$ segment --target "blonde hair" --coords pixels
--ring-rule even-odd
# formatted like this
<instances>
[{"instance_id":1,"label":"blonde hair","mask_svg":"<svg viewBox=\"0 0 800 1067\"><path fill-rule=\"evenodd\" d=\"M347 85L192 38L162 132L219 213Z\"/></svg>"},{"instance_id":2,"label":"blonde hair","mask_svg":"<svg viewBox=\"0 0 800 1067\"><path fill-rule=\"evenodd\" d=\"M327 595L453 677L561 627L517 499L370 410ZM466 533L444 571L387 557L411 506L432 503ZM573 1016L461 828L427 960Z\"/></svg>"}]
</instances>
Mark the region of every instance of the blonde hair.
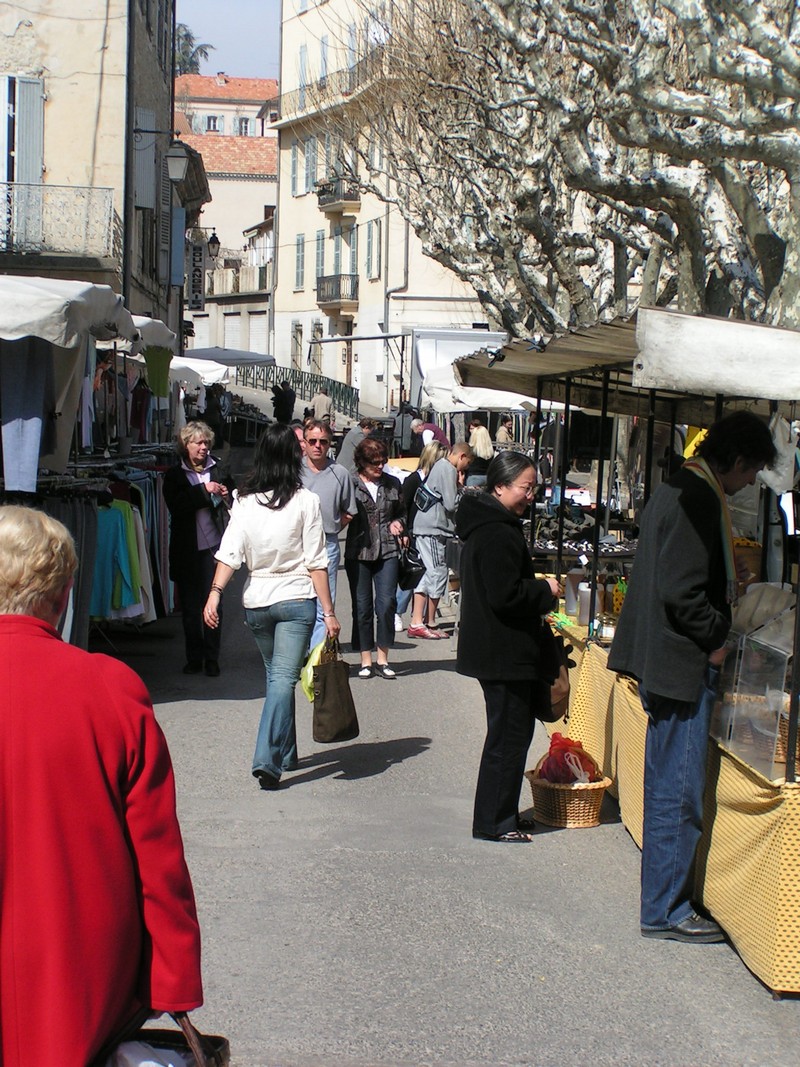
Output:
<instances>
[{"instance_id":1,"label":"blonde hair","mask_svg":"<svg viewBox=\"0 0 800 1067\"><path fill-rule=\"evenodd\" d=\"M470 436L469 443L475 455L480 458L486 460L491 460L494 456L494 450L491 437L486 427L482 425L478 425L472 432Z\"/></svg>"},{"instance_id":2,"label":"blonde hair","mask_svg":"<svg viewBox=\"0 0 800 1067\"><path fill-rule=\"evenodd\" d=\"M213 447L215 439L215 435L212 429L203 421L196 420L187 423L179 432L176 443L179 452L184 458L187 454L187 447L190 442L195 439L206 441L209 445L209 449Z\"/></svg>"},{"instance_id":3,"label":"blonde hair","mask_svg":"<svg viewBox=\"0 0 800 1067\"><path fill-rule=\"evenodd\" d=\"M40 511L16 505L0 506L0 614L13 615L30 615L47 620L60 608L61 597L77 569L78 563L72 536L63 524Z\"/></svg>"},{"instance_id":4,"label":"blonde hair","mask_svg":"<svg viewBox=\"0 0 800 1067\"><path fill-rule=\"evenodd\" d=\"M447 450L439 441L433 441L423 447L420 455L417 469L427 475L437 461L447 455Z\"/></svg>"}]
</instances>

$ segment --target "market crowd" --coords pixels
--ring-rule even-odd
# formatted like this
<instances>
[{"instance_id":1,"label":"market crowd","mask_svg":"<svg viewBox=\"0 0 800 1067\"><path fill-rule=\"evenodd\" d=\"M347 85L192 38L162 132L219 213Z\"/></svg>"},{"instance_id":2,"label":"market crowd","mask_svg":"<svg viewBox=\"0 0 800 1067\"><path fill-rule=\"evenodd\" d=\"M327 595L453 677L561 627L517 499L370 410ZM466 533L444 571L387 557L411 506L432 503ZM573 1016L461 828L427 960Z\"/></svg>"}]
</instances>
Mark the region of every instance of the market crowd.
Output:
<instances>
[{"instance_id":1,"label":"market crowd","mask_svg":"<svg viewBox=\"0 0 800 1067\"><path fill-rule=\"evenodd\" d=\"M389 656L396 634L401 569L414 546L421 575L413 591L409 638L443 641L436 610L448 580L448 551L460 544L461 615L456 669L479 683L485 707L486 735L478 769L471 833L483 843L532 844L534 827L518 811L525 762L536 722L551 720L552 632L546 620L564 590L556 579L536 576L521 523L535 495L536 467L526 454L510 449L488 458L482 433L451 446L432 433L406 486L386 471L388 448L367 419L352 432L352 449L334 461L326 395L319 396L319 410L299 430L282 420L268 426L256 445L252 469L234 490L211 455L214 433L205 422L188 423L178 440L178 462L163 483L172 520L171 564L183 611L187 674L219 675L223 596L235 571L245 568L244 615L265 668L266 687L251 770L261 789L274 792L298 764L293 695L301 668L315 642L337 640L342 629L334 607L343 533L344 569L352 594L351 646L361 659L355 683L374 677L397 681ZM79 563L67 528L31 507L0 506L0 677L5 713L0 721L0 1061L7 1067L36 1063L83 1067L155 1012L189 1010L202 1004L199 933L192 887L183 852L169 752L142 681L117 660L68 646L57 632ZM727 501L776 457L770 431L755 415L740 411L713 425L695 454L658 487L644 511L639 546L608 667L637 679L647 718L641 908L642 936L708 944L723 939L723 930L692 902L692 870L701 824L710 707L725 651L738 577ZM469 470L478 481L465 490Z\"/></svg>"}]
</instances>

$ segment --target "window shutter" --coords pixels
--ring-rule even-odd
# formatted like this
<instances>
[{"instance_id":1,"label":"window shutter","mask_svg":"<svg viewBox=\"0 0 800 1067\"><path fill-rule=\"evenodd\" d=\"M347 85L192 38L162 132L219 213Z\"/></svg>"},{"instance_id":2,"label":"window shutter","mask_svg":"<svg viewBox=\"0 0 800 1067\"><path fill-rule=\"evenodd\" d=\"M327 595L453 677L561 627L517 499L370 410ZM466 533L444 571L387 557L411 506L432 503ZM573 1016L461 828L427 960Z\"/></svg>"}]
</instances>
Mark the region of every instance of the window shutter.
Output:
<instances>
[{"instance_id":1,"label":"window shutter","mask_svg":"<svg viewBox=\"0 0 800 1067\"><path fill-rule=\"evenodd\" d=\"M295 289L301 291L304 287L304 265L305 243L304 234L298 234L296 237L296 266Z\"/></svg>"},{"instance_id":2,"label":"window shutter","mask_svg":"<svg viewBox=\"0 0 800 1067\"><path fill-rule=\"evenodd\" d=\"M350 230L350 274L354 275L358 274L357 251L358 253L358 230L356 226L353 226Z\"/></svg>"},{"instance_id":3,"label":"window shutter","mask_svg":"<svg viewBox=\"0 0 800 1067\"><path fill-rule=\"evenodd\" d=\"M369 279L373 277L373 242L374 238L373 229L373 222L369 221L367 224L366 262L366 275Z\"/></svg>"},{"instance_id":4,"label":"window shutter","mask_svg":"<svg viewBox=\"0 0 800 1067\"><path fill-rule=\"evenodd\" d=\"M158 230L157 276L159 284L167 286L170 282L170 251L172 220L172 185L170 181L167 162L165 157L160 158L160 174Z\"/></svg>"},{"instance_id":5,"label":"window shutter","mask_svg":"<svg viewBox=\"0 0 800 1067\"><path fill-rule=\"evenodd\" d=\"M372 276L377 279L381 277L382 231L382 224L380 220L374 220L373 224L374 236L374 243L373 264L374 272Z\"/></svg>"},{"instance_id":6,"label":"window shutter","mask_svg":"<svg viewBox=\"0 0 800 1067\"><path fill-rule=\"evenodd\" d=\"M10 181L10 168L13 158L10 153L13 148L8 142L8 132L9 122L0 120L0 182ZM7 75L0 75L0 115L4 116L9 114L9 91L11 78ZM4 222L4 216L0 212L0 228ZM0 237L2 237L2 230L0 230Z\"/></svg>"},{"instance_id":7,"label":"window shutter","mask_svg":"<svg viewBox=\"0 0 800 1067\"><path fill-rule=\"evenodd\" d=\"M295 198L298 194L298 143L296 140L291 143L291 174L290 178L291 190L291 195Z\"/></svg>"},{"instance_id":8,"label":"window shutter","mask_svg":"<svg viewBox=\"0 0 800 1067\"><path fill-rule=\"evenodd\" d=\"M249 341L248 350L256 353L263 354L267 354L267 316L265 312L251 312L249 315Z\"/></svg>"},{"instance_id":9,"label":"window shutter","mask_svg":"<svg viewBox=\"0 0 800 1067\"><path fill-rule=\"evenodd\" d=\"M16 152L15 181L25 184L41 184L42 176L44 141L43 83L39 78L16 77Z\"/></svg>"},{"instance_id":10,"label":"window shutter","mask_svg":"<svg viewBox=\"0 0 800 1067\"><path fill-rule=\"evenodd\" d=\"M309 192L313 190L317 175L317 142L316 137L312 136L305 141L305 191Z\"/></svg>"},{"instance_id":11,"label":"window shutter","mask_svg":"<svg viewBox=\"0 0 800 1067\"><path fill-rule=\"evenodd\" d=\"M147 208L154 210L156 206L156 171L155 134L134 134L134 203L136 208ZM151 130L155 128L155 111L136 107L135 112L135 124L137 128Z\"/></svg>"},{"instance_id":12,"label":"window shutter","mask_svg":"<svg viewBox=\"0 0 800 1067\"><path fill-rule=\"evenodd\" d=\"M341 252L342 234L341 227L336 226L334 230L334 264L333 271L334 275L341 275Z\"/></svg>"},{"instance_id":13,"label":"window shutter","mask_svg":"<svg viewBox=\"0 0 800 1067\"><path fill-rule=\"evenodd\" d=\"M316 278L318 279L324 275L324 254L325 230L318 230L316 236Z\"/></svg>"}]
</instances>

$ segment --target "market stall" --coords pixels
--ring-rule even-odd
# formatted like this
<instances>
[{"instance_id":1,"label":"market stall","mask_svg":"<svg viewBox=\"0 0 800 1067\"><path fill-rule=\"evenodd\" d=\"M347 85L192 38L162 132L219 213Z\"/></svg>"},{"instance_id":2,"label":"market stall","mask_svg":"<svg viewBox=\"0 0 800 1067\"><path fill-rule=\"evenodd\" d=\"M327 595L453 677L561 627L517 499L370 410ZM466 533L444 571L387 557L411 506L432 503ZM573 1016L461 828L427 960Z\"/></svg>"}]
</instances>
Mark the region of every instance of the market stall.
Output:
<instances>
[{"instance_id":1,"label":"market stall","mask_svg":"<svg viewBox=\"0 0 800 1067\"><path fill-rule=\"evenodd\" d=\"M800 899L796 874L800 826L800 785L796 784L799 610L794 604L778 623L769 620L738 638L730 679L720 695L710 749L704 836L697 856L696 895L723 926L745 963L773 992L800 992ZM650 438L654 421L706 425L727 411L744 406L767 417L780 413L791 419L800 393L800 333L749 324L699 318L640 308L637 325L623 324L570 335L539 352L518 343L508 346L505 360L467 359L457 366L465 383L511 387L601 411L644 415ZM592 629L570 620L563 627L583 654L573 685L569 733L581 739L606 775L614 779L623 822L636 841L641 844L646 719L634 682L607 670L607 652ZM768 756L756 756L764 740L754 727L768 723ZM746 671L748 641L756 667ZM747 714L730 715L744 700ZM780 727L785 726L783 754L779 749ZM735 722L746 725L746 738L736 731ZM769 663L772 681L764 681Z\"/></svg>"},{"instance_id":2,"label":"market stall","mask_svg":"<svg viewBox=\"0 0 800 1067\"><path fill-rule=\"evenodd\" d=\"M94 342L122 337L134 342L141 336L122 300L109 286L74 281L8 276L0 276L0 407L2 426L4 488L8 492L35 492L40 467L59 473L66 470L84 381L95 373Z\"/></svg>"}]
</instances>

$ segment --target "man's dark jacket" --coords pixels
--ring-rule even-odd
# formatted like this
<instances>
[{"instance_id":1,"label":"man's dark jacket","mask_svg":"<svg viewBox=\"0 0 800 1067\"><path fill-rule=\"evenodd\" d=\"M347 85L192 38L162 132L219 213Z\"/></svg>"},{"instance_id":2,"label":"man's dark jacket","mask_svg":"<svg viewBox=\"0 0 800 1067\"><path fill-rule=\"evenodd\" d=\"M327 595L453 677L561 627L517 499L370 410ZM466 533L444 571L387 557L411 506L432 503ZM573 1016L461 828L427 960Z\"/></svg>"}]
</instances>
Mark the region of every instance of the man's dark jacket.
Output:
<instances>
[{"instance_id":1,"label":"man's dark jacket","mask_svg":"<svg viewBox=\"0 0 800 1067\"><path fill-rule=\"evenodd\" d=\"M510 512L493 495L484 492L463 494L456 513L456 533L464 543L460 564L461 594L457 663L458 673L479 679L508 681L539 678L540 638L542 630L542 616L554 608L555 604L548 582L534 577L529 550L524 537L520 520Z\"/></svg>"},{"instance_id":2,"label":"man's dark jacket","mask_svg":"<svg viewBox=\"0 0 800 1067\"><path fill-rule=\"evenodd\" d=\"M730 629L731 613L727 600L727 579L723 550L720 501L711 487L701 478L683 467L656 490L645 508L632 575L608 661L609 669L634 677L642 683L646 691L675 700L695 702L699 694L709 654L723 645Z\"/></svg>"}]
</instances>

